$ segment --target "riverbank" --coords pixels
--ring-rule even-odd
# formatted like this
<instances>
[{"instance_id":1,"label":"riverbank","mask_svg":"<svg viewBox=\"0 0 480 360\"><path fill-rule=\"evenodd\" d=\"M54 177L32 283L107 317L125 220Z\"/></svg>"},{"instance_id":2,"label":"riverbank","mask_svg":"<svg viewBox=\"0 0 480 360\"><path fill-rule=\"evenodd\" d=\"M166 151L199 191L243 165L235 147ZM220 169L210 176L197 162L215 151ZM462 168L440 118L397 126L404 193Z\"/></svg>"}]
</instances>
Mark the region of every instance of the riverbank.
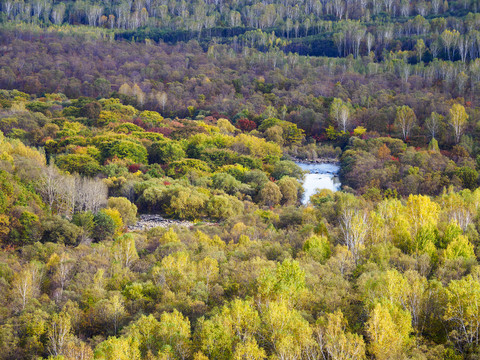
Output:
<instances>
[{"instance_id":1,"label":"riverbank","mask_svg":"<svg viewBox=\"0 0 480 360\"><path fill-rule=\"evenodd\" d=\"M291 157L291 160L297 163L306 164L325 164L340 165L340 160L337 158L318 158L313 160L303 159L295 157Z\"/></svg>"},{"instance_id":2,"label":"riverbank","mask_svg":"<svg viewBox=\"0 0 480 360\"><path fill-rule=\"evenodd\" d=\"M190 227L194 226L198 224L190 221L184 220L167 219L157 214L143 214L139 216L139 219L136 224L128 227L128 231L137 231L148 230L157 227L170 228L171 226L186 227ZM212 223L204 222L201 224L208 225L215 225Z\"/></svg>"}]
</instances>

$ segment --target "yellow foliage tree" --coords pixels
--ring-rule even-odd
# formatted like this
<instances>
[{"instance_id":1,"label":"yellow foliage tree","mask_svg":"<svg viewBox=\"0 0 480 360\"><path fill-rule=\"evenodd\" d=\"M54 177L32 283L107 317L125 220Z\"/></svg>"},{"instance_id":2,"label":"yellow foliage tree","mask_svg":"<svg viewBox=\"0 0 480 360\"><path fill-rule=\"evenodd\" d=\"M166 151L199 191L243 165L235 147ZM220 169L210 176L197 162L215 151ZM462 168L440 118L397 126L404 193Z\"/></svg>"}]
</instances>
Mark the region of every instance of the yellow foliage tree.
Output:
<instances>
[{"instance_id":1,"label":"yellow foliage tree","mask_svg":"<svg viewBox=\"0 0 480 360\"><path fill-rule=\"evenodd\" d=\"M410 313L392 304L388 303L383 304L379 302L375 306L371 312L366 325L366 331L370 341L369 349L376 359L380 360L393 358L403 350L407 344L411 330L411 317Z\"/></svg>"},{"instance_id":2,"label":"yellow foliage tree","mask_svg":"<svg viewBox=\"0 0 480 360\"><path fill-rule=\"evenodd\" d=\"M100 210L112 218L115 224L115 236L119 236L123 233L124 229L124 224L120 212L116 209L108 208L107 208Z\"/></svg>"},{"instance_id":3,"label":"yellow foliage tree","mask_svg":"<svg viewBox=\"0 0 480 360\"><path fill-rule=\"evenodd\" d=\"M346 331L348 324L341 311L337 310L336 312L327 314L325 318L321 319L321 323L317 326L314 332L317 340L320 352L328 359L335 360L360 360L365 358L365 352L366 346L362 336L355 334Z\"/></svg>"}]
</instances>

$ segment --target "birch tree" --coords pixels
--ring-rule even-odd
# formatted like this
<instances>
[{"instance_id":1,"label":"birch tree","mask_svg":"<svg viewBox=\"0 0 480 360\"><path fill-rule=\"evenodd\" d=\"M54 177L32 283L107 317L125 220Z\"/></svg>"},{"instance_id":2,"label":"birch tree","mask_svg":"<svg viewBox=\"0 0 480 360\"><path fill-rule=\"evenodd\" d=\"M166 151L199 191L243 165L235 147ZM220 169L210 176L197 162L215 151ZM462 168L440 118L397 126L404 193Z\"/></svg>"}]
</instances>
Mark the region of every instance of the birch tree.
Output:
<instances>
[{"instance_id":1,"label":"birch tree","mask_svg":"<svg viewBox=\"0 0 480 360\"><path fill-rule=\"evenodd\" d=\"M342 100L338 98L334 98L334 99L330 107L330 115L332 119L336 122L338 127L345 131L346 131L349 125L350 115L350 109L349 104L345 104Z\"/></svg>"},{"instance_id":2,"label":"birch tree","mask_svg":"<svg viewBox=\"0 0 480 360\"><path fill-rule=\"evenodd\" d=\"M323 324L314 329L314 337L321 353L322 354L316 354L311 358L320 358L322 357L327 360L360 360L365 358L365 351L366 347L362 336L348 332L346 330L348 323L343 314L339 309L333 313L327 314L325 318L321 320Z\"/></svg>"},{"instance_id":3,"label":"birch tree","mask_svg":"<svg viewBox=\"0 0 480 360\"><path fill-rule=\"evenodd\" d=\"M441 127L442 122L444 117L436 112L432 112L430 116L426 121L425 124L429 132L432 139L436 138L437 135Z\"/></svg>"},{"instance_id":4,"label":"birch tree","mask_svg":"<svg viewBox=\"0 0 480 360\"><path fill-rule=\"evenodd\" d=\"M67 345L72 338L71 331L71 323L70 316L65 313L61 313L53 315L48 334L49 351L52 356L60 356L64 355L67 349Z\"/></svg>"},{"instance_id":5,"label":"birch tree","mask_svg":"<svg viewBox=\"0 0 480 360\"><path fill-rule=\"evenodd\" d=\"M406 140L409 138L412 129L416 122L416 117L414 111L410 107L403 105L405 106L397 107L396 118L396 122L402 133L403 139Z\"/></svg>"},{"instance_id":6,"label":"birch tree","mask_svg":"<svg viewBox=\"0 0 480 360\"><path fill-rule=\"evenodd\" d=\"M368 233L367 213L350 209L346 209L342 212L340 227L343 237L343 243L347 246L353 257L356 264L357 264L360 257L360 252L365 248L365 240Z\"/></svg>"},{"instance_id":7,"label":"birch tree","mask_svg":"<svg viewBox=\"0 0 480 360\"><path fill-rule=\"evenodd\" d=\"M397 305L377 303L371 312L366 327L367 334L370 339L370 352L375 355L375 358L379 360L395 358L395 355L400 354L408 339L411 329L411 317L408 311L402 310Z\"/></svg>"},{"instance_id":8,"label":"birch tree","mask_svg":"<svg viewBox=\"0 0 480 360\"><path fill-rule=\"evenodd\" d=\"M479 342L480 324L480 283L472 275L468 275L460 280L454 280L450 282L446 292L448 301L444 317L444 320L448 321L452 326L454 330L450 332L450 336L456 343L462 347L473 344L478 346Z\"/></svg>"},{"instance_id":9,"label":"birch tree","mask_svg":"<svg viewBox=\"0 0 480 360\"><path fill-rule=\"evenodd\" d=\"M131 234L125 234L117 239L113 247L113 253L114 259L122 264L122 266L128 268L132 263L135 260L139 258L135 245L135 240Z\"/></svg>"},{"instance_id":10,"label":"birch tree","mask_svg":"<svg viewBox=\"0 0 480 360\"><path fill-rule=\"evenodd\" d=\"M454 133L455 143L459 143L465 129L466 123L467 125L468 116L466 113L465 109L462 105L458 104L454 104L449 112L450 116L449 117L449 124L453 127Z\"/></svg>"}]
</instances>

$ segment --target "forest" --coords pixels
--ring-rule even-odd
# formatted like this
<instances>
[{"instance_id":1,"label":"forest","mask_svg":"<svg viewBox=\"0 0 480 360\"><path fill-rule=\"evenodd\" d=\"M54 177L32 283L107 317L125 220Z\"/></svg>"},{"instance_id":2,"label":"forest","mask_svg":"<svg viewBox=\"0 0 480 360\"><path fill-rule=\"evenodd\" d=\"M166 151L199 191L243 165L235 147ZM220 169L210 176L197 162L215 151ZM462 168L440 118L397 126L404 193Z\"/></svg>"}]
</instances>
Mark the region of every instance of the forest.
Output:
<instances>
[{"instance_id":1,"label":"forest","mask_svg":"<svg viewBox=\"0 0 480 360\"><path fill-rule=\"evenodd\" d=\"M0 0L0 360L367 360L469 360L480 359L480 18L477 0L267 0L109 0ZM321 189L304 202L306 172L298 165L328 162L338 164L341 191ZM161 216L164 221L144 229L138 225L149 216Z\"/></svg>"}]
</instances>

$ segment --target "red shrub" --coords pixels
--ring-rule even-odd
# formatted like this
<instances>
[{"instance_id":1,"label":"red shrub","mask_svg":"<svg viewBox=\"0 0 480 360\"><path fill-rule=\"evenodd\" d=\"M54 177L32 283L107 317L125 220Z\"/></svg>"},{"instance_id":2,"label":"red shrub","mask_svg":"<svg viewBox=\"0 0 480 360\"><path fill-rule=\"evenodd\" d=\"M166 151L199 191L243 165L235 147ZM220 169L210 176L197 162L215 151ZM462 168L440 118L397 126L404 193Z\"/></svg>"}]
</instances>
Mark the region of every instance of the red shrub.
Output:
<instances>
[{"instance_id":1,"label":"red shrub","mask_svg":"<svg viewBox=\"0 0 480 360\"><path fill-rule=\"evenodd\" d=\"M257 126L255 122L245 118L242 118L238 120L236 124L237 128L238 128L243 131L247 131L248 132L253 130L256 129Z\"/></svg>"},{"instance_id":2,"label":"red shrub","mask_svg":"<svg viewBox=\"0 0 480 360\"><path fill-rule=\"evenodd\" d=\"M131 164L133 165L129 165L128 169L130 173L134 173L140 170L141 166L141 164Z\"/></svg>"},{"instance_id":3,"label":"red shrub","mask_svg":"<svg viewBox=\"0 0 480 360\"><path fill-rule=\"evenodd\" d=\"M144 123L144 121L139 118L138 118L134 120L133 123L134 124L144 129L145 130L147 129L148 125L149 124Z\"/></svg>"},{"instance_id":4,"label":"red shrub","mask_svg":"<svg viewBox=\"0 0 480 360\"><path fill-rule=\"evenodd\" d=\"M162 134L166 137L168 137L173 131L174 130L170 128L166 128L156 127L149 130L150 132L154 132L157 133Z\"/></svg>"}]
</instances>

